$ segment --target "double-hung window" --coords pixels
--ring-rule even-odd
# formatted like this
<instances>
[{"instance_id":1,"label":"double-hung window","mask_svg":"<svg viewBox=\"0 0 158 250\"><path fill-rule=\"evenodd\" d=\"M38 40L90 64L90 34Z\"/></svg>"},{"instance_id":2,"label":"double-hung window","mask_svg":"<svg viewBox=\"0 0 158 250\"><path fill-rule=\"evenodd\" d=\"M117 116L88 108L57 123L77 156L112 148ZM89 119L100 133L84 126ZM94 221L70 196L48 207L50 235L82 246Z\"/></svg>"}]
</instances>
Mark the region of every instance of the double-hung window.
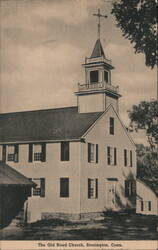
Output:
<instances>
[{"instance_id":1,"label":"double-hung window","mask_svg":"<svg viewBox=\"0 0 158 250\"><path fill-rule=\"evenodd\" d=\"M114 147L112 147L108 146L107 149L107 164L110 165L115 165L113 166L117 165L117 149Z\"/></svg>"},{"instance_id":2,"label":"double-hung window","mask_svg":"<svg viewBox=\"0 0 158 250\"><path fill-rule=\"evenodd\" d=\"M98 144L88 143L88 162L91 163L93 162L98 163L99 157L99 149Z\"/></svg>"},{"instance_id":3,"label":"double-hung window","mask_svg":"<svg viewBox=\"0 0 158 250\"><path fill-rule=\"evenodd\" d=\"M29 144L29 162L34 162L32 161L39 162L37 161L44 162L46 161L46 143L39 143L37 144Z\"/></svg>"},{"instance_id":4,"label":"double-hung window","mask_svg":"<svg viewBox=\"0 0 158 250\"><path fill-rule=\"evenodd\" d=\"M126 167L130 166L128 167L132 167L133 165L133 155L132 150L130 150L124 149L124 166Z\"/></svg>"},{"instance_id":5,"label":"double-hung window","mask_svg":"<svg viewBox=\"0 0 158 250\"><path fill-rule=\"evenodd\" d=\"M69 178L65 177L67 178L60 178L60 197L67 198L69 197Z\"/></svg>"},{"instance_id":6,"label":"double-hung window","mask_svg":"<svg viewBox=\"0 0 158 250\"><path fill-rule=\"evenodd\" d=\"M19 149L19 145L15 144L16 145L8 145L7 150L7 161L18 162L18 155Z\"/></svg>"},{"instance_id":7,"label":"double-hung window","mask_svg":"<svg viewBox=\"0 0 158 250\"><path fill-rule=\"evenodd\" d=\"M88 178L88 199L97 199L98 197L98 179L96 178L92 179Z\"/></svg>"},{"instance_id":8,"label":"double-hung window","mask_svg":"<svg viewBox=\"0 0 158 250\"><path fill-rule=\"evenodd\" d=\"M140 201L140 207L141 211L151 211L151 201L142 201L144 200Z\"/></svg>"},{"instance_id":9,"label":"double-hung window","mask_svg":"<svg viewBox=\"0 0 158 250\"><path fill-rule=\"evenodd\" d=\"M125 180L125 197L130 197L135 196L136 192L136 182L133 180Z\"/></svg>"},{"instance_id":10,"label":"double-hung window","mask_svg":"<svg viewBox=\"0 0 158 250\"><path fill-rule=\"evenodd\" d=\"M62 142L61 143L61 161L69 161L70 159L70 143L66 141Z\"/></svg>"},{"instance_id":11,"label":"double-hung window","mask_svg":"<svg viewBox=\"0 0 158 250\"><path fill-rule=\"evenodd\" d=\"M31 180L35 183L36 183L36 187L33 188L32 192L32 196L36 196L45 197L45 178L28 178Z\"/></svg>"},{"instance_id":12,"label":"double-hung window","mask_svg":"<svg viewBox=\"0 0 158 250\"><path fill-rule=\"evenodd\" d=\"M34 161L42 161L42 145L40 144L35 144L34 147L34 154L33 152L34 157Z\"/></svg>"}]
</instances>

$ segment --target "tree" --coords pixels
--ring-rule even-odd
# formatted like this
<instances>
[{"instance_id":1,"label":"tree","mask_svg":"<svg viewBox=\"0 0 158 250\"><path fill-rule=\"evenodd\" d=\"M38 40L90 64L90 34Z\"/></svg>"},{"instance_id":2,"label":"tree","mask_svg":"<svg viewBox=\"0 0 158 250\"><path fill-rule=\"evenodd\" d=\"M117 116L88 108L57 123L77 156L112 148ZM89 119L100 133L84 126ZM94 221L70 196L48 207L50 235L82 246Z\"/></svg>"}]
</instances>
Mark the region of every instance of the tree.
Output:
<instances>
[{"instance_id":1,"label":"tree","mask_svg":"<svg viewBox=\"0 0 158 250\"><path fill-rule=\"evenodd\" d=\"M158 154L155 152L151 152L149 148L144 146L141 144L137 144L137 178L143 181L144 182L155 191L158 193Z\"/></svg>"},{"instance_id":2,"label":"tree","mask_svg":"<svg viewBox=\"0 0 158 250\"><path fill-rule=\"evenodd\" d=\"M146 102L148 101L143 101L139 103L141 104L135 105L133 105L132 110L128 111L129 113L129 117L131 121L130 126L136 130L136 131L139 129L145 129L148 140L148 142L149 142L152 152L157 144L158 146L158 101L154 101Z\"/></svg>"},{"instance_id":3,"label":"tree","mask_svg":"<svg viewBox=\"0 0 158 250\"><path fill-rule=\"evenodd\" d=\"M145 61L146 65L152 68L157 65L157 5L156 0L114 0L114 1L111 13L115 16L118 28L121 28L124 37L130 40L130 42L134 45L135 53L141 53L145 54Z\"/></svg>"}]
</instances>

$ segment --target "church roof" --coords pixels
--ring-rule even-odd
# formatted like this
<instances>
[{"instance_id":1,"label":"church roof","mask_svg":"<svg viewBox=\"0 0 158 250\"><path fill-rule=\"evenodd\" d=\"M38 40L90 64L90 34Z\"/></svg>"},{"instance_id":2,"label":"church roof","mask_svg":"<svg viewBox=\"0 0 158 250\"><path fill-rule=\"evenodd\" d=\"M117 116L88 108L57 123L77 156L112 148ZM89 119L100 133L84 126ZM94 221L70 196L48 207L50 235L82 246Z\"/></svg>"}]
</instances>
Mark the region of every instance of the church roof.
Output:
<instances>
[{"instance_id":1,"label":"church roof","mask_svg":"<svg viewBox=\"0 0 158 250\"><path fill-rule=\"evenodd\" d=\"M21 142L30 141L51 140L69 140L78 139L82 137L82 136L93 123L101 116L103 112L85 113L79 113L77 106L73 107L69 107L52 109L32 111L17 112L0 114L0 142Z\"/></svg>"},{"instance_id":2,"label":"church roof","mask_svg":"<svg viewBox=\"0 0 158 250\"><path fill-rule=\"evenodd\" d=\"M1 161L0 162L0 186L3 185L20 185L35 186L35 183L31 181L23 175L17 171Z\"/></svg>"},{"instance_id":3,"label":"church roof","mask_svg":"<svg viewBox=\"0 0 158 250\"><path fill-rule=\"evenodd\" d=\"M158 198L158 178L140 178L142 179L138 179L136 180L142 183L152 190Z\"/></svg>"},{"instance_id":4,"label":"church roof","mask_svg":"<svg viewBox=\"0 0 158 250\"><path fill-rule=\"evenodd\" d=\"M95 44L93 51L90 58L94 58L101 57L101 56L105 57L104 51L102 46L101 43L100 39L98 39Z\"/></svg>"}]
</instances>

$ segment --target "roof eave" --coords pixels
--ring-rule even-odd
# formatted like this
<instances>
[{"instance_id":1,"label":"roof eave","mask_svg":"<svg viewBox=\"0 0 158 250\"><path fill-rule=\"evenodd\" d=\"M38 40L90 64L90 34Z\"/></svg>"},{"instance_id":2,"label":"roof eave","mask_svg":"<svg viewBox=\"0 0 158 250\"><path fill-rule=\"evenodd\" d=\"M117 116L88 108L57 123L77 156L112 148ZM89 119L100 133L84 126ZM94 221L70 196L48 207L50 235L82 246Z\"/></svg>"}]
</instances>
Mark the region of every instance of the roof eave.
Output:
<instances>
[{"instance_id":1,"label":"roof eave","mask_svg":"<svg viewBox=\"0 0 158 250\"><path fill-rule=\"evenodd\" d=\"M82 141L82 138L80 137L76 138L67 138L59 139L53 140L55 139L46 140L42 139L36 140L38 139L34 140L26 140L26 142L23 138L23 140L14 140L4 141L0 141L0 145L7 144L21 144L36 143L44 142L47 143L56 143L64 141L68 141L73 142Z\"/></svg>"}]
</instances>

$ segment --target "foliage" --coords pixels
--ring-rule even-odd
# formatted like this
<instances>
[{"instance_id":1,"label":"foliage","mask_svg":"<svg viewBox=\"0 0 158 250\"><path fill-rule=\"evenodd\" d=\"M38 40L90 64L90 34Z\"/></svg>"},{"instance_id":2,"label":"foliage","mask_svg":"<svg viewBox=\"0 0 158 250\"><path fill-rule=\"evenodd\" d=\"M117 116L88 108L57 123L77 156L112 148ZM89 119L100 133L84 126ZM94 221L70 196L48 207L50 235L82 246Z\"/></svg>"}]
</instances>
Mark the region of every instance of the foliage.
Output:
<instances>
[{"instance_id":1,"label":"foliage","mask_svg":"<svg viewBox=\"0 0 158 250\"><path fill-rule=\"evenodd\" d=\"M153 190L158 194L158 153L156 152L152 152L148 147L144 147L142 144L138 144L137 147L137 178L138 178L143 181Z\"/></svg>"},{"instance_id":2,"label":"foliage","mask_svg":"<svg viewBox=\"0 0 158 250\"><path fill-rule=\"evenodd\" d=\"M144 129L146 130L146 134L148 138L148 141L152 150L153 150L158 143L158 101L154 101L146 102L148 101L143 101L138 105L133 105L132 110L128 111L129 113L129 117L131 121L131 127L135 128L137 132L137 129Z\"/></svg>"},{"instance_id":3,"label":"foliage","mask_svg":"<svg viewBox=\"0 0 158 250\"><path fill-rule=\"evenodd\" d=\"M157 5L156 0L114 0L113 7L111 13L116 17L117 27L121 28L124 37L130 40L134 47L136 53L141 53L145 54L145 61L146 65L152 68L157 64L157 27Z\"/></svg>"}]
</instances>

